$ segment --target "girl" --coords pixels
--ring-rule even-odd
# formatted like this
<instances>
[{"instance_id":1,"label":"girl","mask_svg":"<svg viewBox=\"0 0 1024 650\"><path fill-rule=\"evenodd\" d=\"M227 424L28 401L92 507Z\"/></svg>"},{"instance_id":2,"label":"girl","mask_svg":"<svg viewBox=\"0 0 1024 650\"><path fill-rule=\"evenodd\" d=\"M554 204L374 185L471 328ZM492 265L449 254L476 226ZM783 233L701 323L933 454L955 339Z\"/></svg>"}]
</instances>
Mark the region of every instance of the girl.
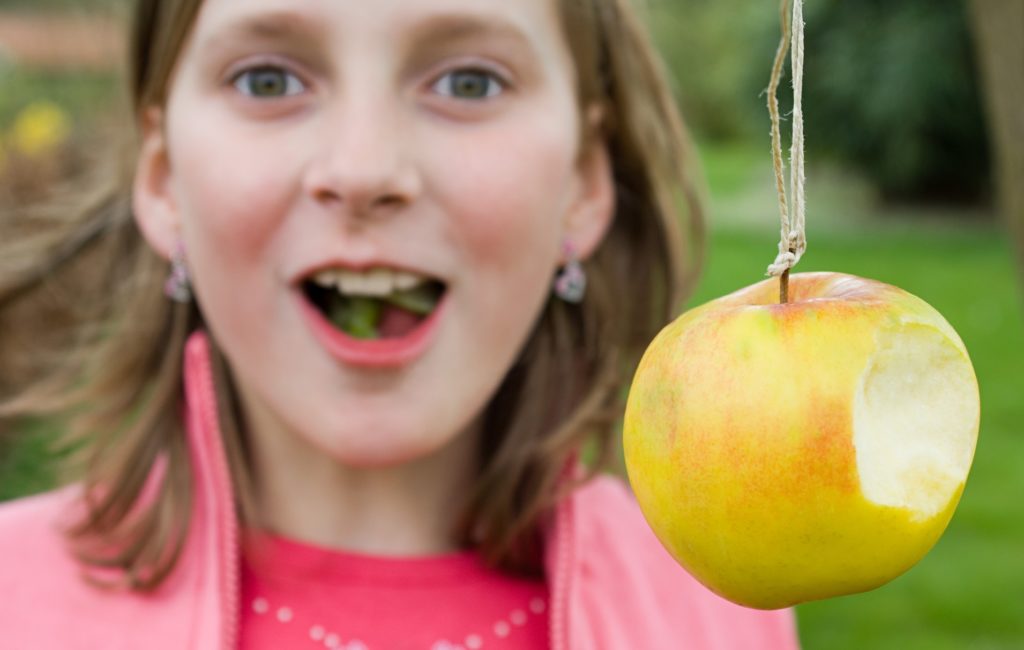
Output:
<instances>
[{"instance_id":1,"label":"girl","mask_svg":"<svg viewBox=\"0 0 1024 650\"><path fill-rule=\"evenodd\" d=\"M3 416L68 416L77 480L64 490L6 505L0 511L4 644L14 648L639 648L789 648L796 645L790 613L745 611L704 590L668 558L618 479L593 477L610 454L621 389L640 349L666 321L693 281L701 221L682 131L650 44L627 0L176 0L141 0L136 8L130 82L140 136L128 180L94 197L80 217L32 221L4 239L0 295L5 310L29 310L64 280L82 301L70 331L46 339L51 356L32 348L36 379L5 397Z\"/></svg>"}]
</instances>

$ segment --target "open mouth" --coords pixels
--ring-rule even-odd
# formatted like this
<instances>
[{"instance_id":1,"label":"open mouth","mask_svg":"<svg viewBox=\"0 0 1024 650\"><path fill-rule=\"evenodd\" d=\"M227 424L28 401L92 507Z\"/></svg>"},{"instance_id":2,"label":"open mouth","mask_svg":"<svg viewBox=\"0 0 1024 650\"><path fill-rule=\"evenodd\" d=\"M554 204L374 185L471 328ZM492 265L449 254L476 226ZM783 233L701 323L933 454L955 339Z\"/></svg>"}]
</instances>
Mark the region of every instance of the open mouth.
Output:
<instances>
[{"instance_id":1,"label":"open mouth","mask_svg":"<svg viewBox=\"0 0 1024 650\"><path fill-rule=\"evenodd\" d=\"M366 340L399 339L409 335L428 319L440 303L447 287L442 281L414 273L384 268L376 268L365 271L334 269L322 271L303 282L302 289L307 299L335 329L355 339Z\"/></svg>"}]
</instances>

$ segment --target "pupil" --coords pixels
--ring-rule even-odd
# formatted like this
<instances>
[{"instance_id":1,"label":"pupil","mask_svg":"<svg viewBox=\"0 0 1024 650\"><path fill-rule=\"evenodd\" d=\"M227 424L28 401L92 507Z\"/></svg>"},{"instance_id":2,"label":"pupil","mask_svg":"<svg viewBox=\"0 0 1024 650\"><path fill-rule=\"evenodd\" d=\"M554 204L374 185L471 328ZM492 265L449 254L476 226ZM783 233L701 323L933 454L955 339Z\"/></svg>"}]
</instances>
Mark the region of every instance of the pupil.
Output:
<instances>
[{"instance_id":1,"label":"pupil","mask_svg":"<svg viewBox=\"0 0 1024 650\"><path fill-rule=\"evenodd\" d=\"M476 98L481 98L487 96L488 84L487 86L488 78L483 73L477 72L460 72L454 74L452 83L454 94L461 97Z\"/></svg>"}]
</instances>

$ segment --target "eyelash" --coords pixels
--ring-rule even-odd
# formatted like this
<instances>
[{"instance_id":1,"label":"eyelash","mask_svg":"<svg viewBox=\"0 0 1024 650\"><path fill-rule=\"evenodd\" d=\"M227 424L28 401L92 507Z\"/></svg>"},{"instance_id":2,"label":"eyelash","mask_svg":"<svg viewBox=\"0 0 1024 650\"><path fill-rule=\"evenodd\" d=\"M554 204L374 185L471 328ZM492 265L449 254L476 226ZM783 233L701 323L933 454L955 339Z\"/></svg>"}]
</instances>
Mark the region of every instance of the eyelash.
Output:
<instances>
[{"instance_id":1,"label":"eyelash","mask_svg":"<svg viewBox=\"0 0 1024 650\"><path fill-rule=\"evenodd\" d=\"M254 99L282 99L298 95L306 88L307 84L296 74L283 65L274 63L261 63L244 68L230 77L231 85L242 94ZM492 99L508 90L510 85L504 77L496 72L482 67L464 66L449 70L432 82L430 88L439 94L459 101L472 102L480 102ZM247 87L246 80L251 75L262 72L281 73L286 76L285 87L285 94L264 97L251 93L251 87ZM483 96L467 98L456 96L452 91L454 76L460 74L479 75L486 78L487 90ZM447 85L447 91L441 89Z\"/></svg>"}]
</instances>

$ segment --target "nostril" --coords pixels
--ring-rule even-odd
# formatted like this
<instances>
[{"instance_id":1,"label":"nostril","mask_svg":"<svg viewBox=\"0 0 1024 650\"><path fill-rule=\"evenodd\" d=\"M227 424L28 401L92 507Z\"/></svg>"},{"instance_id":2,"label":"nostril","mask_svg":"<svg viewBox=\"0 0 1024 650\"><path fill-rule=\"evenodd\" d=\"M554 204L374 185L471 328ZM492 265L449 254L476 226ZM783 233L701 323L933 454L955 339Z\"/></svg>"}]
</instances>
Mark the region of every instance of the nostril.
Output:
<instances>
[{"instance_id":1,"label":"nostril","mask_svg":"<svg viewBox=\"0 0 1024 650\"><path fill-rule=\"evenodd\" d=\"M311 194L316 202L325 204L338 205L343 202L341 195L337 192L327 187L317 187L312 190Z\"/></svg>"},{"instance_id":2,"label":"nostril","mask_svg":"<svg viewBox=\"0 0 1024 650\"><path fill-rule=\"evenodd\" d=\"M376 203L379 207L388 208L397 207L405 204L405 199L397 194L388 194L377 199Z\"/></svg>"}]
</instances>

